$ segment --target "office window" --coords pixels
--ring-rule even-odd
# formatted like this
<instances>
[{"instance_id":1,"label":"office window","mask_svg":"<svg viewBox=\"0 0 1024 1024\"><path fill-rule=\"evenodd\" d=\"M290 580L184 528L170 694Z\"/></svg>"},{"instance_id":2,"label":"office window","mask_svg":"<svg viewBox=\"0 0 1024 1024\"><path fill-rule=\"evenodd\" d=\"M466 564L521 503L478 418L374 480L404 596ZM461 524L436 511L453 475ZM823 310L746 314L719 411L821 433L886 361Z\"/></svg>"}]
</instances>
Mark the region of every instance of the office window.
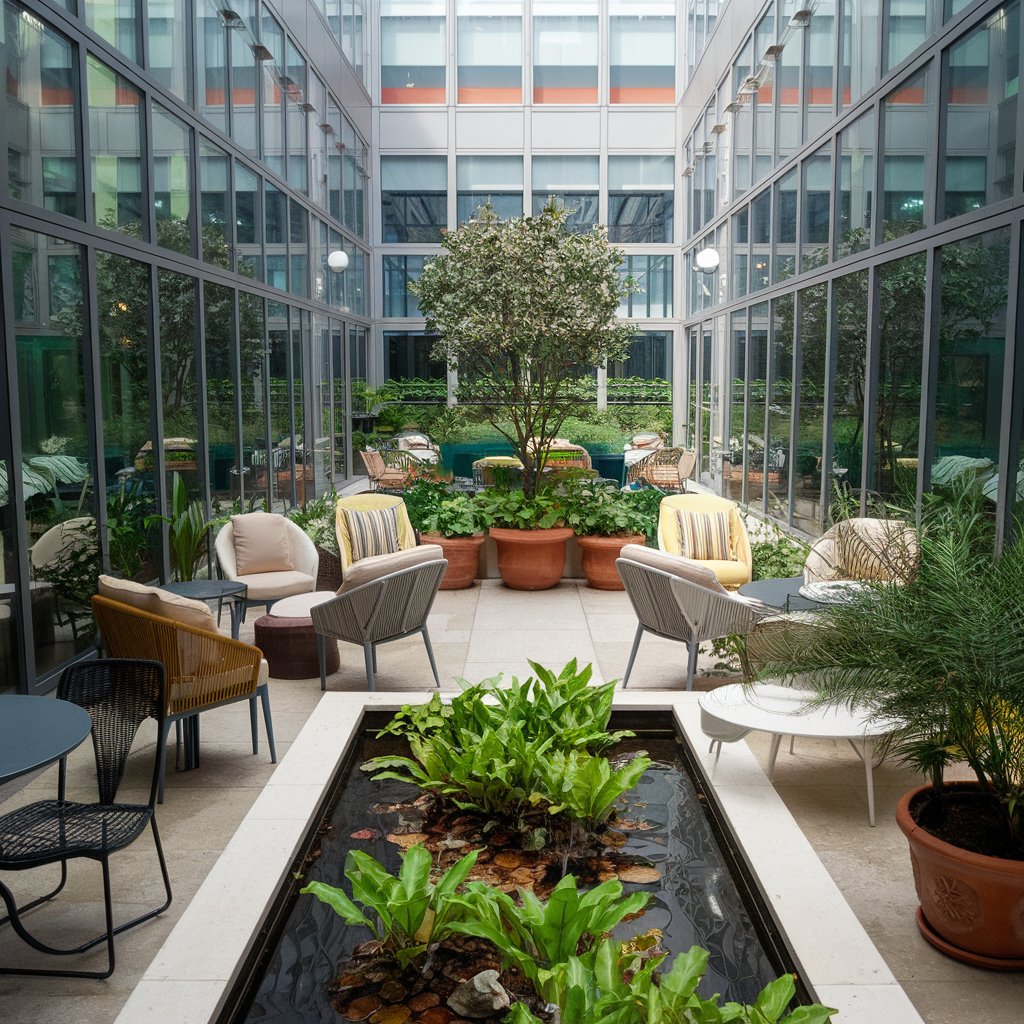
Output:
<instances>
[{"instance_id":1,"label":"office window","mask_svg":"<svg viewBox=\"0 0 1024 1024\"><path fill-rule=\"evenodd\" d=\"M431 359L431 351L436 338L423 332L398 332L384 331L384 346L387 362L386 377L393 380L414 379L437 379L446 377L447 368L445 363Z\"/></svg>"},{"instance_id":2,"label":"office window","mask_svg":"<svg viewBox=\"0 0 1024 1024\"><path fill-rule=\"evenodd\" d=\"M610 102L614 104L655 104L675 102L675 5L665 0L611 0L609 26Z\"/></svg>"},{"instance_id":3,"label":"office window","mask_svg":"<svg viewBox=\"0 0 1024 1024\"><path fill-rule=\"evenodd\" d=\"M447 157L419 156L382 156L381 161L381 199L384 242L432 243L441 241L441 231L447 226Z\"/></svg>"},{"instance_id":4,"label":"office window","mask_svg":"<svg viewBox=\"0 0 1024 1024\"><path fill-rule=\"evenodd\" d=\"M195 67L197 112L221 131L227 131L227 43L229 34L219 16L218 9L221 5L217 0L196 0L196 52ZM240 32L234 32L231 37L240 36Z\"/></svg>"},{"instance_id":5,"label":"office window","mask_svg":"<svg viewBox=\"0 0 1024 1024\"><path fill-rule=\"evenodd\" d=\"M459 156L456 165L457 187L457 221L461 224L472 218L480 206L490 203L499 217L504 218L520 216L523 212L523 165L521 156Z\"/></svg>"},{"instance_id":6,"label":"office window","mask_svg":"<svg viewBox=\"0 0 1024 1024\"><path fill-rule=\"evenodd\" d=\"M599 165L598 156L534 156L532 162L532 177L533 215L538 215L552 195L570 211L566 223L566 230L572 233L584 233L591 230L599 221L598 203Z\"/></svg>"},{"instance_id":7,"label":"office window","mask_svg":"<svg viewBox=\"0 0 1024 1024\"><path fill-rule=\"evenodd\" d=\"M444 104L446 96L445 87L447 43L444 0L381 0L381 104Z\"/></svg>"},{"instance_id":8,"label":"office window","mask_svg":"<svg viewBox=\"0 0 1024 1024\"><path fill-rule=\"evenodd\" d=\"M888 95L882 104L884 144L883 161L882 236L885 240L914 232L930 222L926 192L926 168L933 150L931 106L931 70L927 67Z\"/></svg>"},{"instance_id":9,"label":"office window","mask_svg":"<svg viewBox=\"0 0 1024 1024\"><path fill-rule=\"evenodd\" d=\"M775 257L773 267L773 281L778 282L793 276L796 271L796 263L798 172L794 167L784 175L774 186L774 225Z\"/></svg>"},{"instance_id":10,"label":"office window","mask_svg":"<svg viewBox=\"0 0 1024 1024\"><path fill-rule=\"evenodd\" d=\"M226 153L206 140L199 138L199 173L202 258L208 263L226 268L230 266L230 232L231 208L228 181L230 160Z\"/></svg>"},{"instance_id":11,"label":"office window","mask_svg":"<svg viewBox=\"0 0 1024 1024\"><path fill-rule=\"evenodd\" d=\"M85 22L95 32L132 61L138 62L137 41L137 8L138 0L81 0Z\"/></svg>"},{"instance_id":12,"label":"office window","mask_svg":"<svg viewBox=\"0 0 1024 1024\"><path fill-rule=\"evenodd\" d=\"M626 318L665 318L673 316L673 256L630 255L625 258L619 272L622 279L632 278L640 290L624 297L621 301L618 316Z\"/></svg>"},{"instance_id":13,"label":"office window","mask_svg":"<svg viewBox=\"0 0 1024 1024\"><path fill-rule=\"evenodd\" d=\"M261 28L261 42L271 56L261 62L263 103L262 136L263 159L267 166L282 178L286 177L285 127L285 84L281 79L285 66L286 58L284 33L280 25L264 5L262 9Z\"/></svg>"},{"instance_id":14,"label":"office window","mask_svg":"<svg viewBox=\"0 0 1024 1024\"><path fill-rule=\"evenodd\" d=\"M383 260L383 316L388 317L415 317L421 315L416 297L409 292L408 286L419 278L427 256L384 255Z\"/></svg>"},{"instance_id":15,"label":"office window","mask_svg":"<svg viewBox=\"0 0 1024 1024\"><path fill-rule=\"evenodd\" d=\"M579 104L596 103L598 99L598 60L599 56L598 5L594 0L535 0L533 7L533 102L537 104Z\"/></svg>"},{"instance_id":16,"label":"office window","mask_svg":"<svg viewBox=\"0 0 1024 1024\"><path fill-rule=\"evenodd\" d=\"M608 225L610 241L632 243L668 243L673 240L674 160L672 156L610 156L608 162L608 182L609 194Z\"/></svg>"},{"instance_id":17,"label":"office window","mask_svg":"<svg viewBox=\"0 0 1024 1024\"><path fill-rule=\"evenodd\" d=\"M260 178L248 167L236 160L235 165L235 220L237 267L239 273L258 280L262 280L263 272L262 246L263 230L263 221L260 209Z\"/></svg>"},{"instance_id":18,"label":"office window","mask_svg":"<svg viewBox=\"0 0 1024 1024\"><path fill-rule=\"evenodd\" d=\"M188 16L188 6L186 0L146 0L146 17L148 28L148 67L151 73L166 89L186 102L191 102L191 81L188 74L191 55L191 20Z\"/></svg>"},{"instance_id":19,"label":"office window","mask_svg":"<svg viewBox=\"0 0 1024 1024\"><path fill-rule=\"evenodd\" d=\"M517 104L523 101L522 78L522 7L519 0L458 0L457 9L457 102L461 104Z\"/></svg>"},{"instance_id":20,"label":"office window","mask_svg":"<svg viewBox=\"0 0 1024 1024\"><path fill-rule=\"evenodd\" d=\"M642 331L637 334L631 342L625 359L608 364L608 378L623 378L636 377L648 380L668 380L671 376L671 331Z\"/></svg>"},{"instance_id":21,"label":"office window","mask_svg":"<svg viewBox=\"0 0 1024 1024\"><path fill-rule=\"evenodd\" d=\"M839 189L835 243L835 257L839 258L866 249L870 245L873 190L874 185L875 115L873 110L863 115L839 134Z\"/></svg>"},{"instance_id":22,"label":"office window","mask_svg":"<svg viewBox=\"0 0 1024 1024\"><path fill-rule=\"evenodd\" d=\"M287 63L286 74L281 81L285 91L288 155L288 181L291 186L302 192L308 191L308 145L306 133L309 117L305 108L309 99L308 79L306 62L289 37L286 43Z\"/></svg>"},{"instance_id":23,"label":"office window","mask_svg":"<svg viewBox=\"0 0 1024 1024\"><path fill-rule=\"evenodd\" d=\"M806 124L804 138L811 139L827 128L833 116L835 63L835 2L820 2L807 29L807 65L804 70L804 91Z\"/></svg>"},{"instance_id":24,"label":"office window","mask_svg":"<svg viewBox=\"0 0 1024 1024\"><path fill-rule=\"evenodd\" d=\"M802 179L801 244L800 263L802 272L822 266L828 259L828 248L831 214L832 163L829 146L824 146L802 163Z\"/></svg>"},{"instance_id":25,"label":"office window","mask_svg":"<svg viewBox=\"0 0 1024 1024\"><path fill-rule=\"evenodd\" d=\"M937 26L937 21L942 6L934 0L889 0L886 37L886 58L885 67L887 71L899 64L924 42Z\"/></svg>"},{"instance_id":26,"label":"office window","mask_svg":"<svg viewBox=\"0 0 1024 1024\"><path fill-rule=\"evenodd\" d=\"M192 167L189 130L182 122L154 102L153 107L153 125L154 203L158 244L183 254L192 254L191 203L190 171Z\"/></svg>"},{"instance_id":27,"label":"office window","mask_svg":"<svg viewBox=\"0 0 1024 1024\"><path fill-rule=\"evenodd\" d=\"M228 32L232 81L231 90L231 134L236 143L248 152L255 154L259 152L259 130L257 101L261 71L251 47L249 32L240 29ZM255 20L251 12L248 19ZM249 12L255 9L249 6Z\"/></svg>"},{"instance_id":28,"label":"office window","mask_svg":"<svg viewBox=\"0 0 1024 1024\"><path fill-rule=\"evenodd\" d=\"M875 84L879 78L878 23L881 0L841 0L842 10L840 25L840 61L838 71L841 109L847 109Z\"/></svg>"}]
</instances>

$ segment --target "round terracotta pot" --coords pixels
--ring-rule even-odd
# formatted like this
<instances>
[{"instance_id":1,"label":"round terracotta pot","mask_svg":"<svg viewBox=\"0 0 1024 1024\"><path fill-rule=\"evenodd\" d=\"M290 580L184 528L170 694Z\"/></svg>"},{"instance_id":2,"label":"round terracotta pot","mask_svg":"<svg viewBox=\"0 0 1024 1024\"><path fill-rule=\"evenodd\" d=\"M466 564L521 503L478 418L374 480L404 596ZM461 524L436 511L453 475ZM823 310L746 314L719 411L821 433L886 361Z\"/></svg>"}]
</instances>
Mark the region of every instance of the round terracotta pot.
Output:
<instances>
[{"instance_id":1,"label":"round terracotta pot","mask_svg":"<svg viewBox=\"0 0 1024 1024\"><path fill-rule=\"evenodd\" d=\"M422 533L421 540L425 543L440 545L448 562L448 566L440 585L440 590L450 590L463 589L473 586L479 570L479 552L485 538L482 533L466 537L447 537L440 534Z\"/></svg>"},{"instance_id":2,"label":"round terracotta pot","mask_svg":"<svg viewBox=\"0 0 1024 1024\"><path fill-rule=\"evenodd\" d=\"M1024 861L1003 859L966 851L937 838L916 824L911 812L916 801L933 787L923 786L904 795L899 802L896 812L897 823L908 840L916 889L921 905L917 913L917 924L925 939L936 948L954 958L971 965L996 969L1017 970L1024 968ZM951 783L950 788L965 792L979 789L973 782Z\"/></svg>"},{"instance_id":3,"label":"round terracotta pot","mask_svg":"<svg viewBox=\"0 0 1024 1024\"><path fill-rule=\"evenodd\" d=\"M574 533L568 528L526 530L497 528L492 528L488 532L496 543L498 570L505 584L512 589L533 591L553 588L561 580L566 554L565 543Z\"/></svg>"},{"instance_id":4,"label":"round terracotta pot","mask_svg":"<svg viewBox=\"0 0 1024 1024\"><path fill-rule=\"evenodd\" d=\"M624 586L618 573L615 562L619 555L622 547L628 544L644 544L646 539L643 535L596 535L576 537L581 553L581 567L590 587L603 590L623 590Z\"/></svg>"}]
</instances>

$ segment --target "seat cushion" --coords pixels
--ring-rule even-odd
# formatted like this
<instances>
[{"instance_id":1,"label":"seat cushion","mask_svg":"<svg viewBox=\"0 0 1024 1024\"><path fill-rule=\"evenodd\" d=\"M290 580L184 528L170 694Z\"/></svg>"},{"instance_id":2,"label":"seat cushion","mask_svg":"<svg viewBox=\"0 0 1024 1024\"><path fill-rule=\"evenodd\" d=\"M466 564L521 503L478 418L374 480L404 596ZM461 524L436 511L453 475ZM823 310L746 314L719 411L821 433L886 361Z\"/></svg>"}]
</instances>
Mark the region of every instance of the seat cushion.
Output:
<instances>
[{"instance_id":1,"label":"seat cushion","mask_svg":"<svg viewBox=\"0 0 1024 1024\"><path fill-rule=\"evenodd\" d=\"M310 618L311 608L335 598L337 594L331 590L327 591L316 591L293 595L276 602L268 611L268 615L279 618Z\"/></svg>"},{"instance_id":2,"label":"seat cushion","mask_svg":"<svg viewBox=\"0 0 1024 1024\"><path fill-rule=\"evenodd\" d=\"M284 517L275 513L255 512L231 516L232 533L236 564L236 572L238 576L294 570L295 566L292 559Z\"/></svg>"},{"instance_id":3,"label":"seat cushion","mask_svg":"<svg viewBox=\"0 0 1024 1024\"><path fill-rule=\"evenodd\" d=\"M295 594L306 593L315 589L315 577L295 570L290 571L259 573L237 577L237 582L247 584L247 600L254 601L286 597Z\"/></svg>"},{"instance_id":4,"label":"seat cushion","mask_svg":"<svg viewBox=\"0 0 1024 1024\"><path fill-rule=\"evenodd\" d=\"M692 583L703 586L716 592L726 593L714 572L704 564L699 564L689 559L638 544L628 544L621 549L620 557L664 571Z\"/></svg>"},{"instance_id":5,"label":"seat cushion","mask_svg":"<svg viewBox=\"0 0 1024 1024\"><path fill-rule=\"evenodd\" d=\"M345 572L342 586L337 593L342 594L383 576L427 562L443 559L444 553L440 545L430 544L423 544L409 549L366 558L354 563Z\"/></svg>"},{"instance_id":6,"label":"seat cushion","mask_svg":"<svg viewBox=\"0 0 1024 1024\"><path fill-rule=\"evenodd\" d=\"M713 560L729 561L733 558L730 542L730 513L726 511L693 512L687 509L678 509L677 514L680 554L685 557L700 561Z\"/></svg>"},{"instance_id":7,"label":"seat cushion","mask_svg":"<svg viewBox=\"0 0 1024 1024\"><path fill-rule=\"evenodd\" d=\"M734 589L750 581L751 577L750 568L744 563L734 560L702 560L701 565L708 568L712 572L723 587Z\"/></svg>"},{"instance_id":8,"label":"seat cushion","mask_svg":"<svg viewBox=\"0 0 1024 1024\"><path fill-rule=\"evenodd\" d=\"M395 506L367 510L341 509L349 540L353 563L366 558L395 552L399 549L397 510Z\"/></svg>"},{"instance_id":9,"label":"seat cushion","mask_svg":"<svg viewBox=\"0 0 1024 1024\"><path fill-rule=\"evenodd\" d=\"M100 595L160 616L197 628L218 633L216 621L208 606L203 602L183 597L155 587L147 586L133 581L102 575L98 579L98 591Z\"/></svg>"}]
</instances>

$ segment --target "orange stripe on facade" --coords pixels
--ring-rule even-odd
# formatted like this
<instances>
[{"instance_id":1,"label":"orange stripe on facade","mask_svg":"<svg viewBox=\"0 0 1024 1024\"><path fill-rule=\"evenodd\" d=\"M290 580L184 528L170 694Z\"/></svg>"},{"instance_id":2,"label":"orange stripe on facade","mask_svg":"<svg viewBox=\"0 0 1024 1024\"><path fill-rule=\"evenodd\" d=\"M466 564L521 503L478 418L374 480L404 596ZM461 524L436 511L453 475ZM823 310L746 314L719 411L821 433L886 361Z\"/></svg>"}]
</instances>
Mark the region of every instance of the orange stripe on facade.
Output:
<instances>
[{"instance_id":1,"label":"orange stripe on facade","mask_svg":"<svg viewBox=\"0 0 1024 1024\"><path fill-rule=\"evenodd\" d=\"M445 104L445 87L417 87L394 87L381 89L381 104Z\"/></svg>"},{"instance_id":2,"label":"orange stripe on facade","mask_svg":"<svg viewBox=\"0 0 1024 1024\"><path fill-rule=\"evenodd\" d=\"M611 87L610 92L610 102L614 104L658 104L665 103L670 104L675 102L674 88L664 87Z\"/></svg>"},{"instance_id":3,"label":"orange stripe on facade","mask_svg":"<svg viewBox=\"0 0 1024 1024\"><path fill-rule=\"evenodd\" d=\"M961 87L954 87L949 89L948 99L950 103L962 105L986 105L989 101L989 93L986 86L965 86Z\"/></svg>"},{"instance_id":4,"label":"orange stripe on facade","mask_svg":"<svg viewBox=\"0 0 1024 1024\"><path fill-rule=\"evenodd\" d=\"M522 87L459 87L458 92L457 102L461 104L522 104Z\"/></svg>"},{"instance_id":5,"label":"orange stripe on facade","mask_svg":"<svg viewBox=\"0 0 1024 1024\"><path fill-rule=\"evenodd\" d=\"M898 90L889 96L886 102L894 103L920 105L925 102L925 91L923 86L909 86Z\"/></svg>"},{"instance_id":6,"label":"orange stripe on facade","mask_svg":"<svg viewBox=\"0 0 1024 1024\"><path fill-rule=\"evenodd\" d=\"M549 87L535 86L533 93L533 103L538 104L592 104L597 102L598 97L596 87Z\"/></svg>"}]
</instances>

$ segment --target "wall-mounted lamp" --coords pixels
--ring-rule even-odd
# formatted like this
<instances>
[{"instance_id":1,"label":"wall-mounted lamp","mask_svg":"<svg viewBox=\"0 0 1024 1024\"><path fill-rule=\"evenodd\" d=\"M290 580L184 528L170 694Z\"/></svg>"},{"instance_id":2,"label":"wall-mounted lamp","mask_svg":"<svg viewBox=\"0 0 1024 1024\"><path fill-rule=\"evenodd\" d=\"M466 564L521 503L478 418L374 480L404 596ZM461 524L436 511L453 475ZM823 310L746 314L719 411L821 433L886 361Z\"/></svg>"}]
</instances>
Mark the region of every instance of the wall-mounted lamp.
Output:
<instances>
[{"instance_id":1,"label":"wall-mounted lamp","mask_svg":"<svg viewBox=\"0 0 1024 1024\"><path fill-rule=\"evenodd\" d=\"M327 258L328 268L335 273L343 272L348 268L350 260L348 254L342 250L335 250L330 252Z\"/></svg>"},{"instance_id":2,"label":"wall-mounted lamp","mask_svg":"<svg viewBox=\"0 0 1024 1024\"><path fill-rule=\"evenodd\" d=\"M717 250L710 248L706 248L696 252L693 258L694 269L699 272L706 274L714 273L718 268L720 264L720 255Z\"/></svg>"}]
</instances>

